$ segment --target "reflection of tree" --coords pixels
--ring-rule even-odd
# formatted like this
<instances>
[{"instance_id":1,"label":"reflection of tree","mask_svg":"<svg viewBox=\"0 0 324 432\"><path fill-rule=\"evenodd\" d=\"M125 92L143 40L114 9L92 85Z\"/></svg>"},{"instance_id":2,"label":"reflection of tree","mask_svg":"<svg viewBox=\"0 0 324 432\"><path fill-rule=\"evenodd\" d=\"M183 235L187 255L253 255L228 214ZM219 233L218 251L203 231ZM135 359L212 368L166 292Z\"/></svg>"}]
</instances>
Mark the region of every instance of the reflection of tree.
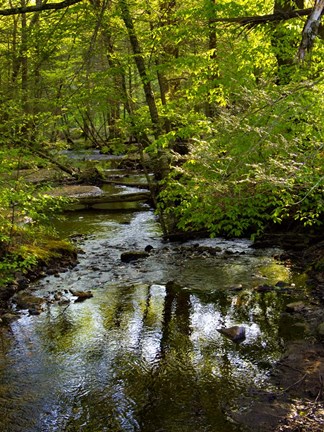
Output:
<instances>
[{"instance_id":1,"label":"reflection of tree","mask_svg":"<svg viewBox=\"0 0 324 432\"><path fill-rule=\"evenodd\" d=\"M166 284L166 292L163 315L161 344L160 342L161 349L160 352L161 358L164 358L168 349L170 349L174 342L177 347L182 340L181 347L183 344L188 345L190 342L190 335L191 331L190 326L190 308L191 310L190 296L189 292L185 290L172 281ZM172 318L172 312L174 316Z\"/></svg>"},{"instance_id":2,"label":"reflection of tree","mask_svg":"<svg viewBox=\"0 0 324 432\"><path fill-rule=\"evenodd\" d=\"M193 414L180 409L186 405L187 410L199 411L199 399L192 389L197 388L196 376L189 353L191 348L190 333L191 335L190 318L191 305L189 292L173 282L169 282L166 286L162 319L162 333L160 341L160 351L156 360L149 372L141 367L134 369L132 375L137 377L135 385L128 386L128 391L131 391L131 398L137 401L137 408L136 417L142 431L149 431L163 428L175 419L181 424L181 416L188 418ZM145 307L144 316L147 310L148 302ZM126 381L130 384L129 374ZM139 388L140 385L144 385L140 392ZM148 294L147 302L151 299Z\"/></svg>"},{"instance_id":3,"label":"reflection of tree","mask_svg":"<svg viewBox=\"0 0 324 432\"><path fill-rule=\"evenodd\" d=\"M70 350L73 344L77 332L80 331L80 327L75 326L73 320L67 311L62 312L57 315L53 315L50 308L47 313L47 317L45 326L43 322L41 326L41 331L38 332L47 350L52 353L57 353L64 352Z\"/></svg>"},{"instance_id":4,"label":"reflection of tree","mask_svg":"<svg viewBox=\"0 0 324 432\"><path fill-rule=\"evenodd\" d=\"M105 304L100 305L100 313L103 319L103 324L106 331L113 329L122 327L123 320L125 320L125 313L127 317L128 316L127 312L132 312L132 304L129 300L129 296L133 293L136 287L133 285L125 285L117 285L113 291L112 287L110 294L108 298L109 302L109 307Z\"/></svg>"}]
</instances>

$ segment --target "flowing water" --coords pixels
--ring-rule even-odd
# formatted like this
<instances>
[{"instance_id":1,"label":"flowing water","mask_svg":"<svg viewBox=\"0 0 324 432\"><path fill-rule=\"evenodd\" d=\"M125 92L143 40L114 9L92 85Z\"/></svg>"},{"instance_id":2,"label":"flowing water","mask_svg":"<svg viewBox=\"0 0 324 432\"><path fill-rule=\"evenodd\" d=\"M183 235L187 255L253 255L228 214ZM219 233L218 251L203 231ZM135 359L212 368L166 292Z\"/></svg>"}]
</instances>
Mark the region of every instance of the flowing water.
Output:
<instances>
[{"instance_id":1,"label":"flowing water","mask_svg":"<svg viewBox=\"0 0 324 432\"><path fill-rule=\"evenodd\" d=\"M59 275L47 277L33 286L35 294L49 297L59 292L68 297L68 290L92 290L93 297L84 301L60 305L52 303L38 316L29 315L27 311L6 330L0 329L0 432L120 431L167 432L232 432L243 430L229 419L227 412L243 409L239 398L252 388L268 387L269 372L282 353L285 341L299 337L303 327L286 314L282 314L286 303L299 298L304 291L304 279L273 258L275 250L254 250L248 240L209 239L179 244L167 244L162 241L158 223L151 211L140 209L136 212L75 212L68 214L65 221L58 223L58 229L65 234L87 234L80 243L82 251L77 267ZM240 344L234 343L218 332L218 328L242 324L246 329L246 339ZM148 244L153 247L148 258L126 264L120 260L121 253L130 250L143 250ZM280 280L295 285L287 291L257 292L254 288L262 283L274 284ZM217 248L217 254L197 247L196 243Z\"/></svg>"}]
</instances>

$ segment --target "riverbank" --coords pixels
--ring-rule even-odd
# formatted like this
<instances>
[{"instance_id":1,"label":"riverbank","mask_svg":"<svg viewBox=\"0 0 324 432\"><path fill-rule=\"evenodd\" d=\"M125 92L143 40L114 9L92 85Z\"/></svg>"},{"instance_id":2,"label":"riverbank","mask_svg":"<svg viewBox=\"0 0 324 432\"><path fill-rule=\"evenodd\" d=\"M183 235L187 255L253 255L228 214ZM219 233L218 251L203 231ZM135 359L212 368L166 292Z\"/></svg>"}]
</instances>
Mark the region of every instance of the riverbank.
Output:
<instances>
[{"instance_id":1,"label":"riverbank","mask_svg":"<svg viewBox=\"0 0 324 432\"><path fill-rule=\"evenodd\" d=\"M43 258L38 257L36 264L26 271L17 271L13 276L13 280L10 282L0 287L0 325L7 325L15 319L19 318L19 311L13 313L12 306L12 299L20 292L25 290L29 293L29 286L32 282L50 275L57 275L68 270L73 268L78 263L77 249L71 242L57 239L56 240L50 239L46 244L46 250ZM31 302L29 306L27 302L27 309L33 308L33 302Z\"/></svg>"},{"instance_id":2,"label":"riverbank","mask_svg":"<svg viewBox=\"0 0 324 432\"><path fill-rule=\"evenodd\" d=\"M323 236L319 235L308 238L299 235L277 236L275 242L286 249L280 258L288 264L297 267L307 274L307 282L310 287L310 297L307 305L302 302L297 303L286 313L293 314L307 324L307 337L288 343L285 348L285 352L282 357L274 366L269 381L269 391L256 391L251 388L251 394L247 397L242 398L242 405L248 406L245 412L237 414L229 413L230 417L239 424L248 427L253 424L253 431L264 432L322 432L324 428L324 414L323 403L324 391L323 387L324 377L324 317L323 313L324 303L324 245ZM270 242L269 236L256 244L263 247Z\"/></svg>"}]
</instances>

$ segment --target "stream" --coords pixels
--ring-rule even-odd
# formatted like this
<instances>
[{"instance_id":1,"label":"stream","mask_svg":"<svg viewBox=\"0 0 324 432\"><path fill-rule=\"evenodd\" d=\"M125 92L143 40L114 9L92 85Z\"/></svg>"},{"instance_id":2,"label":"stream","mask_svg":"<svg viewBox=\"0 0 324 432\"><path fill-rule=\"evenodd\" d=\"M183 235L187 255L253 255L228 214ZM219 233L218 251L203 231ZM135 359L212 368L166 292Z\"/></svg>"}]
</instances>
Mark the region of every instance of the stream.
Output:
<instances>
[{"instance_id":1,"label":"stream","mask_svg":"<svg viewBox=\"0 0 324 432\"><path fill-rule=\"evenodd\" d=\"M34 316L25 311L8 329L0 328L0 432L74 432L78 431L97 432L198 432L202 431L223 432L244 431L241 426L231 421L229 413L244 410L240 396L251 394L251 389L269 388L269 375L273 366L282 354L286 342L300 337L306 326L291 315L284 313L286 304L304 297L306 289L304 278L275 258L281 252L273 249L253 249L249 240L202 239L183 243L164 243L159 225L152 211L143 206L131 211L76 211L67 214L65 220L57 222L57 228L63 235L84 234L79 243L81 250L77 267L57 275L48 276L32 285L32 291L39 296L69 296L69 290L92 291L93 297L82 302L50 303L40 315ZM238 344L220 334L217 328L244 325L246 332L245 340ZM128 263L120 261L121 253L129 251L143 251L148 244L152 247L148 257ZM259 292L255 288L263 284L275 285L279 281L287 282L289 289Z\"/></svg>"}]
</instances>

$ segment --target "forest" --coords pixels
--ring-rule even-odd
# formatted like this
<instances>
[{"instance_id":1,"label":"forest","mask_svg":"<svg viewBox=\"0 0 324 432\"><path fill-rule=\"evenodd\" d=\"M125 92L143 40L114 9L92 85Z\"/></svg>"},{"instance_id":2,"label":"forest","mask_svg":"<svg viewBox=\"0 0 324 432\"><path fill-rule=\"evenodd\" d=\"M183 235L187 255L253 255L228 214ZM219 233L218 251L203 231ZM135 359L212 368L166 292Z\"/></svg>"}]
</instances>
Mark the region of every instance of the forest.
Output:
<instances>
[{"instance_id":1,"label":"forest","mask_svg":"<svg viewBox=\"0 0 324 432\"><path fill-rule=\"evenodd\" d=\"M70 431L192 432L197 431L321 432L323 428L324 325L323 318L324 290L324 47L323 0L0 0L0 413L0 430L13 432ZM135 205L108 209L94 206L104 202ZM72 207L83 204L83 208L72 212Z\"/></svg>"},{"instance_id":2,"label":"forest","mask_svg":"<svg viewBox=\"0 0 324 432\"><path fill-rule=\"evenodd\" d=\"M50 222L64 204L64 198L52 198L43 187L28 184L21 173L23 169L59 165L80 181L80 174L64 160L64 150L74 148L94 148L105 154L117 155L135 153L145 156L148 170L154 173L156 182L151 188L152 198L166 236L179 232L206 232L212 236L259 238L270 227L318 229L322 226L323 206L323 42L324 32L321 22L324 1L283 0L255 1L201 0L197 1L71 0L51 3L39 0L35 3L22 0L18 2L1 2L0 17L0 137L1 141L0 220L1 267L3 271L31 266L35 259L35 241L51 235Z\"/></svg>"}]
</instances>

